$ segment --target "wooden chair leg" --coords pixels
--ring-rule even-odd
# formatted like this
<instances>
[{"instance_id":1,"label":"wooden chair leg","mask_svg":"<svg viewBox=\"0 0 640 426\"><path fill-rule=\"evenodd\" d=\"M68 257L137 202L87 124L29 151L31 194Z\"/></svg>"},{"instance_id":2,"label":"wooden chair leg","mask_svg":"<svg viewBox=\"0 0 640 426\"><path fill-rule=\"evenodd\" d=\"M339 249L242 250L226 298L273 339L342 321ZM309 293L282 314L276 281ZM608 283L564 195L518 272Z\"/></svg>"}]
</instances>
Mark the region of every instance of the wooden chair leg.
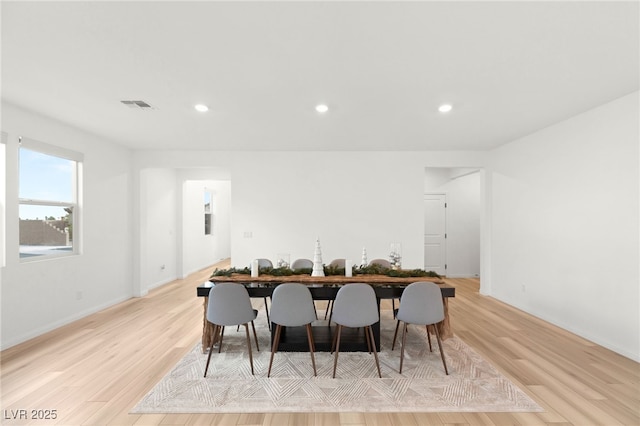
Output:
<instances>
[{"instance_id":1,"label":"wooden chair leg","mask_svg":"<svg viewBox=\"0 0 640 426\"><path fill-rule=\"evenodd\" d=\"M401 349L401 354L399 372L401 375L402 371L404 354L405 346L406 343L407 325L408 324L404 323L402 336Z\"/></svg>"},{"instance_id":2,"label":"wooden chair leg","mask_svg":"<svg viewBox=\"0 0 640 426\"><path fill-rule=\"evenodd\" d=\"M373 333L372 328L371 326L367 326L366 328L365 326L365 333L368 331L373 348L373 352L379 376L380 379L381 377L381 371L378 357L377 350L375 346L375 341Z\"/></svg>"},{"instance_id":3,"label":"wooden chair leg","mask_svg":"<svg viewBox=\"0 0 640 426\"><path fill-rule=\"evenodd\" d=\"M307 324L306 328L307 330L307 334L309 346L309 349L311 357L314 372L314 376L317 376L316 366L315 362L314 351L315 350L311 324Z\"/></svg>"},{"instance_id":4,"label":"wooden chair leg","mask_svg":"<svg viewBox=\"0 0 640 426\"><path fill-rule=\"evenodd\" d=\"M330 310L332 310L332 304L333 300L330 299L328 302L325 312L324 319L325 321L327 318L327 316Z\"/></svg>"},{"instance_id":5,"label":"wooden chair leg","mask_svg":"<svg viewBox=\"0 0 640 426\"><path fill-rule=\"evenodd\" d=\"M265 311L267 319L268 326L269 332L271 329L271 324L270 319L269 312L267 304L267 297L264 297L264 301Z\"/></svg>"},{"instance_id":6,"label":"wooden chair leg","mask_svg":"<svg viewBox=\"0 0 640 426\"><path fill-rule=\"evenodd\" d=\"M340 337L342 326L338 324L337 329L336 341L335 352L334 365L333 374L333 378L335 378L336 371L338 358L340 341Z\"/></svg>"},{"instance_id":7,"label":"wooden chair leg","mask_svg":"<svg viewBox=\"0 0 640 426\"><path fill-rule=\"evenodd\" d=\"M332 355L336 348L336 344L338 333L337 334L338 329L336 326L336 330L333 336L332 340L332 344L330 353Z\"/></svg>"},{"instance_id":8,"label":"wooden chair leg","mask_svg":"<svg viewBox=\"0 0 640 426\"><path fill-rule=\"evenodd\" d=\"M244 324L246 334L247 344L251 369L252 375L254 375L254 371L252 353L251 344L250 339L249 328L247 323Z\"/></svg>"},{"instance_id":9,"label":"wooden chair leg","mask_svg":"<svg viewBox=\"0 0 640 426\"><path fill-rule=\"evenodd\" d=\"M327 307L325 311L324 319L327 320L327 315L329 316L328 321L328 325L330 326L332 318L333 308L333 304L334 300L332 299L328 301L328 303Z\"/></svg>"},{"instance_id":10,"label":"wooden chair leg","mask_svg":"<svg viewBox=\"0 0 640 426\"><path fill-rule=\"evenodd\" d=\"M254 321L251 321L251 328L252 326L257 351L260 351L259 348L257 335L254 323Z\"/></svg>"},{"instance_id":11,"label":"wooden chair leg","mask_svg":"<svg viewBox=\"0 0 640 426\"><path fill-rule=\"evenodd\" d=\"M223 327L222 325L220 328L219 346L218 354L219 353L221 353L222 342L225 329L224 325Z\"/></svg>"},{"instance_id":12,"label":"wooden chair leg","mask_svg":"<svg viewBox=\"0 0 640 426\"><path fill-rule=\"evenodd\" d=\"M424 326L426 327L427 334L429 346L430 352L433 352L432 348L432 344L430 336L429 327L429 325ZM435 328L435 324L433 327Z\"/></svg>"},{"instance_id":13,"label":"wooden chair leg","mask_svg":"<svg viewBox=\"0 0 640 426\"><path fill-rule=\"evenodd\" d=\"M333 304L334 300L333 299L329 299L327 307L325 311L324 319L327 320L327 315L329 316L328 321L328 325L330 325L332 318L333 308Z\"/></svg>"},{"instance_id":14,"label":"wooden chair leg","mask_svg":"<svg viewBox=\"0 0 640 426\"><path fill-rule=\"evenodd\" d=\"M367 348L370 355L372 351L371 348L371 343L369 334L365 326L364 333L367 346ZM359 327L358 330L359 332Z\"/></svg>"},{"instance_id":15,"label":"wooden chair leg","mask_svg":"<svg viewBox=\"0 0 640 426\"><path fill-rule=\"evenodd\" d=\"M315 339L313 335L313 333L310 334L312 346L314 352L316 351L315 344ZM310 329L311 328L311 324L309 324Z\"/></svg>"},{"instance_id":16,"label":"wooden chair leg","mask_svg":"<svg viewBox=\"0 0 640 426\"><path fill-rule=\"evenodd\" d=\"M270 361L268 369L268 373L267 377L270 377L270 374L274 357L274 356L277 351L277 349L279 344L281 329L281 325L277 323L276 327L273 344L271 352Z\"/></svg>"},{"instance_id":17,"label":"wooden chair leg","mask_svg":"<svg viewBox=\"0 0 640 426\"><path fill-rule=\"evenodd\" d=\"M217 329L218 326L214 324L213 329L213 335L211 341L211 345L209 349L209 352L205 369L204 373L204 377L206 377L211 357L213 351L213 347L216 341Z\"/></svg>"},{"instance_id":18,"label":"wooden chair leg","mask_svg":"<svg viewBox=\"0 0 640 426\"><path fill-rule=\"evenodd\" d=\"M392 352L394 349L398 332L399 328L400 322L398 319L397 322L393 339L392 346Z\"/></svg>"},{"instance_id":19,"label":"wooden chair leg","mask_svg":"<svg viewBox=\"0 0 640 426\"><path fill-rule=\"evenodd\" d=\"M436 336L442 360L446 375L449 375L445 359L442 343L439 332L437 326L434 326Z\"/></svg>"}]
</instances>

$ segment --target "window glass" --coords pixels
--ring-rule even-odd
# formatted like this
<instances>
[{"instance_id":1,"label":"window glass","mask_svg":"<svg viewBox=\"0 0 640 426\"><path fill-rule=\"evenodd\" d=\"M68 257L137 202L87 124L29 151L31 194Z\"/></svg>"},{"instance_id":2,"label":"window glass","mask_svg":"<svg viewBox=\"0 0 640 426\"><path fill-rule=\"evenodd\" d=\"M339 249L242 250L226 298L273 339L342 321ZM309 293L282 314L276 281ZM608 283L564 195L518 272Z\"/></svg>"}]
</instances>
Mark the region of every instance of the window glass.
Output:
<instances>
[{"instance_id":1,"label":"window glass","mask_svg":"<svg viewBox=\"0 0 640 426\"><path fill-rule=\"evenodd\" d=\"M74 224L77 220L77 214L78 162L73 160L21 147L19 165L19 250L21 259L48 256L58 256L75 253L74 240Z\"/></svg>"},{"instance_id":2,"label":"window glass","mask_svg":"<svg viewBox=\"0 0 640 426\"><path fill-rule=\"evenodd\" d=\"M73 183L75 162L70 160L45 154L27 149L20 148L20 173L19 180L20 184L19 195L20 199L51 200L71 202L74 200L73 194Z\"/></svg>"}]
</instances>

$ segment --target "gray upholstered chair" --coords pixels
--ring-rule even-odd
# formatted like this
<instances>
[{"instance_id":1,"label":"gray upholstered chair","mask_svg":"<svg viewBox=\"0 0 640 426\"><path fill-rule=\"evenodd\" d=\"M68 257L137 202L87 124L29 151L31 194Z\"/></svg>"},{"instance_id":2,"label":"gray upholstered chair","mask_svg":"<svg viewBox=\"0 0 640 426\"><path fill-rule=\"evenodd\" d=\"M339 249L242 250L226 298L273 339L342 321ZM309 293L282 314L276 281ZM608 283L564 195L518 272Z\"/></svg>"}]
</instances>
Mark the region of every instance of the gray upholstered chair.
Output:
<instances>
[{"instance_id":1,"label":"gray upholstered chair","mask_svg":"<svg viewBox=\"0 0 640 426\"><path fill-rule=\"evenodd\" d=\"M424 325L426 328L430 351L432 351L431 340L429 333L429 326L432 326L437 339L445 373L449 375L446 363L440 335L436 324L444 320L444 309L441 290L437 284L430 282L416 282L409 285L402 293L400 304L397 314L397 322L392 345L392 350L394 349L399 327L401 320L404 324L402 337L399 373L402 373L403 362L407 330L407 324Z\"/></svg>"},{"instance_id":2,"label":"gray upholstered chair","mask_svg":"<svg viewBox=\"0 0 640 426\"><path fill-rule=\"evenodd\" d=\"M378 258L376 259L372 259L369 263L368 265L370 266L374 265L378 265L382 267L390 269L391 268L391 264L388 260L384 259ZM396 310L395 305L395 298L392 298L392 310L394 313L394 319Z\"/></svg>"},{"instance_id":3,"label":"gray upholstered chair","mask_svg":"<svg viewBox=\"0 0 640 426\"><path fill-rule=\"evenodd\" d=\"M258 262L258 268L273 268L273 264L269 259L263 258L260 258L256 259ZM265 296L263 299L264 303L266 317L269 330L271 329L271 323L269 315L270 315L267 300L269 299Z\"/></svg>"},{"instance_id":4,"label":"gray upholstered chair","mask_svg":"<svg viewBox=\"0 0 640 426\"><path fill-rule=\"evenodd\" d=\"M269 259L263 258L258 258L258 267L261 268L273 268L273 264Z\"/></svg>"},{"instance_id":5,"label":"gray upholstered chair","mask_svg":"<svg viewBox=\"0 0 640 426\"><path fill-rule=\"evenodd\" d=\"M369 284L359 283L347 284L340 288L335 298L333 310L333 319L337 326L337 331L332 348L335 352L333 378L335 378L340 344L341 331L343 327L359 328L364 327L365 338L370 352L373 351L375 361L379 376L381 378L381 373L374 336L371 326L379 321L379 317L378 306L375 292Z\"/></svg>"},{"instance_id":6,"label":"gray upholstered chair","mask_svg":"<svg viewBox=\"0 0 640 426\"><path fill-rule=\"evenodd\" d=\"M345 259L333 259L329 264L330 267L345 268Z\"/></svg>"},{"instance_id":7,"label":"gray upholstered chair","mask_svg":"<svg viewBox=\"0 0 640 426\"><path fill-rule=\"evenodd\" d=\"M313 263L314 262L309 259L300 258L293 261L291 265L291 269L293 270L306 269L312 269L313 267ZM316 320L317 318L317 311L316 313Z\"/></svg>"},{"instance_id":8,"label":"gray upholstered chair","mask_svg":"<svg viewBox=\"0 0 640 426\"><path fill-rule=\"evenodd\" d=\"M291 269L295 270L298 269L312 269L313 267L313 261L312 261L308 259L297 259L293 261L291 265Z\"/></svg>"},{"instance_id":9,"label":"gray upholstered chair","mask_svg":"<svg viewBox=\"0 0 640 426\"><path fill-rule=\"evenodd\" d=\"M239 325L245 325L247 344L252 375L254 373L250 336L248 326L250 322L252 326L257 350L259 351L257 336L253 322L256 317L257 313L252 307L249 295L246 289L243 285L235 283L218 283L211 288L209 294L206 318L214 327L213 332L213 336L204 373L204 377L206 377L215 342L219 331L226 326ZM220 346L222 343L222 332L220 336Z\"/></svg>"},{"instance_id":10,"label":"gray upholstered chair","mask_svg":"<svg viewBox=\"0 0 640 426\"><path fill-rule=\"evenodd\" d=\"M338 258L331 261L328 266L330 267L341 268L345 268L345 266L346 260L342 258ZM324 319L326 320L328 315L329 317L329 324L331 323L333 310L333 306L334 300L329 300L325 312Z\"/></svg>"},{"instance_id":11,"label":"gray upholstered chair","mask_svg":"<svg viewBox=\"0 0 640 426\"><path fill-rule=\"evenodd\" d=\"M298 283L284 283L277 286L272 295L272 301L271 320L276 326L275 332L267 376L270 377L271 370L274 357L277 350L281 335L282 327L295 327L304 326L306 327L309 349L315 377L317 375L314 354L315 348L311 324L316 318L316 313L311 293L307 287Z\"/></svg>"},{"instance_id":12,"label":"gray upholstered chair","mask_svg":"<svg viewBox=\"0 0 640 426\"><path fill-rule=\"evenodd\" d=\"M373 259L369 262L369 266L374 265L378 265L387 268L391 268L391 264L388 260L379 258L377 259Z\"/></svg>"}]
</instances>

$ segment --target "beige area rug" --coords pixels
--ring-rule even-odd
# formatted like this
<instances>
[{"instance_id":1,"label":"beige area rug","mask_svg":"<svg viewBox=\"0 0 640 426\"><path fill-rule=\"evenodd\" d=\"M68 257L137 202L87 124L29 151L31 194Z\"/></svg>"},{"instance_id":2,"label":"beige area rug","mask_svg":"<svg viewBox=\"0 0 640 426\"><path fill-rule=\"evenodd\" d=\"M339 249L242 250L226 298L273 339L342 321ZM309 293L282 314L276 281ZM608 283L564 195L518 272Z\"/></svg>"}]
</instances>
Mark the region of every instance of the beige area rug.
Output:
<instances>
[{"instance_id":1,"label":"beige area rug","mask_svg":"<svg viewBox=\"0 0 640 426\"><path fill-rule=\"evenodd\" d=\"M456 336L443 342L450 375L445 375L435 337L432 336L433 352L429 352L425 327L410 326L402 374L398 374L400 352L399 341L392 352L391 346L395 324L389 311L383 311L380 359L382 379L378 378L373 355L365 352L340 352L336 377L332 379L333 355L323 352L316 352L317 377L314 377L309 353L279 352L275 355L271 378L266 377L270 357L269 334L262 311L256 321L261 351L257 353L253 345L255 376L251 375L246 344L244 328L227 330L220 355L215 346L207 378L203 377L207 356L198 344L133 408L132 413L217 413L328 412L490 412L543 411L541 407Z\"/></svg>"}]
</instances>

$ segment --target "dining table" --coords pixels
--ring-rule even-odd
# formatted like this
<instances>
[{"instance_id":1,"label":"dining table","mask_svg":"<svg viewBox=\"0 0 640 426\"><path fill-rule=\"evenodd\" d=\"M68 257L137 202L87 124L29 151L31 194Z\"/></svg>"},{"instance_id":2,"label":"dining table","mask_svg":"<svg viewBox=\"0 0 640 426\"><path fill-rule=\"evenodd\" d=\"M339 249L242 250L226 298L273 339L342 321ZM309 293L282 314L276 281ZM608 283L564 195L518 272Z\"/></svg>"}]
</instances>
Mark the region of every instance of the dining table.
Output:
<instances>
[{"instance_id":1,"label":"dining table","mask_svg":"<svg viewBox=\"0 0 640 426\"><path fill-rule=\"evenodd\" d=\"M212 276L209 280L197 287L197 296L203 298L203 317L202 350L204 354L211 346L213 335L213 325L206 320L209 290L217 283L228 282L243 284L252 298L270 298L276 287L283 283L300 283L307 286L314 300L332 301L341 287L349 283L366 283L372 286L376 294L379 311L381 299L400 299L403 291L410 283L421 281L429 281L438 284L442 293L445 317L437 326L442 339L447 339L453 335L448 310L448 299L455 296L455 287L448 284L440 277L405 277L376 274L360 274L349 277L342 275L312 276L307 274L297 274L280 276L263 274L256 276L234 273L229 275ZM305 327L295 328L284 327L278 348L279 351L308 351ZM320 320L313 323L313 332L316 351L331 351L331 346L336 327L327 321ZM343 330L341 341L341 351L368 351L364 334L360 329ZM376 347L380 350L380 321L372 326ZM273 341L275 327L270 327Z\"/></svg>"}]
</instances>

